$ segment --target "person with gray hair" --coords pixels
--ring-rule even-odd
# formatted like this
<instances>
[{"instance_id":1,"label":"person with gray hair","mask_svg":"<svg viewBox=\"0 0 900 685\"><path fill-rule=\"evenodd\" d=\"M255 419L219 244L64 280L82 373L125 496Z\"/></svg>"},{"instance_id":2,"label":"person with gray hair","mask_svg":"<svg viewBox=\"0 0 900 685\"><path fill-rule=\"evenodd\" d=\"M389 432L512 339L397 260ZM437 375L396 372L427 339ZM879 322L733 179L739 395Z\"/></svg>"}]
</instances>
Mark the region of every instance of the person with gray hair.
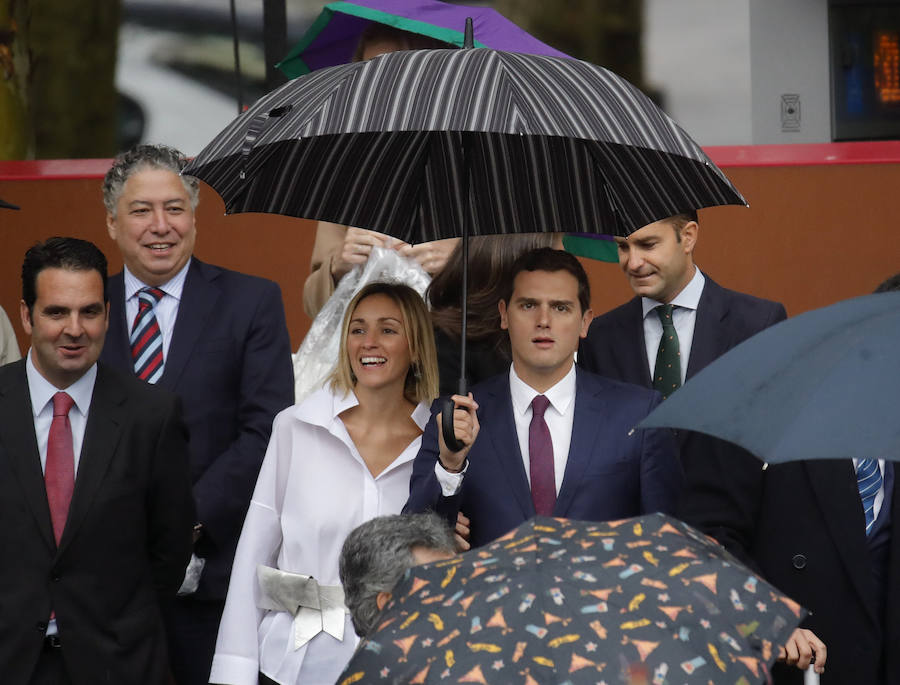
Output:
<instances>
[{"instance_id":1,"label":"person with gray hair","mask_svg":"<svg viewBox=\"0 0 900 685\"><path fill-rule=\"evenodd\" d=\"M428 512L423 514L392 515L373 518L354 529L347 537L342 548L339 563L339 573L344 592L344 599L357 634L365 638L375 629L378 615L391 598L391 590L410 567L452 557L455 552L453 533L444 520L434 513Z\"/></svg>"},{"instance_id":2,"label":"person with gray hair","mask_svg":"<svg viewBox=\"0 0 900 685\"><path fill-rule=\"evenodd\" d=\"M199 180L180 174L188 159L176 149L161 145L140 145L116 157L102 185L108 233L121 252L125 270L109 278L109 326L101 359L107 364L176 393L181 398L190 435L190 465L197 516L194 529L194 553L178 598L167 608L166 623L172 670L177 685L207 684L238 538L270 435L274 416L294 401L291 350L280 289L276 283L201 262L193 254L197 231L194 212L198 204Z\"/></svg>"}]
</instances>

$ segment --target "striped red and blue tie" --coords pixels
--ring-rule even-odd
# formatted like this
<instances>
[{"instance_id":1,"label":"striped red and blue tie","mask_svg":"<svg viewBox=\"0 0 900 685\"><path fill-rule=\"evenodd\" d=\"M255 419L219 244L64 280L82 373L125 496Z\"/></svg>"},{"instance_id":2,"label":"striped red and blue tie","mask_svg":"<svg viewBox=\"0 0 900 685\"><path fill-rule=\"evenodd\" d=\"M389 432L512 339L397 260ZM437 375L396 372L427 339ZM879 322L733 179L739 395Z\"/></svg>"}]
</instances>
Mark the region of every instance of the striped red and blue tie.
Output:
<instances>
[{"instance_id":1,"label":"striped red and blue tie","mask_svg":"<svg viewBox=\"0 0 900 685\"><path fill-rule=\"evenodd\" d=\"M130 339L135 372L138 377L150 383L156 383L162 375L164 365L161 333L154 309L165 293L160 288L145 287L138 292L139 304L139 309L132 328Z\"/></svg>"}]
</instances>

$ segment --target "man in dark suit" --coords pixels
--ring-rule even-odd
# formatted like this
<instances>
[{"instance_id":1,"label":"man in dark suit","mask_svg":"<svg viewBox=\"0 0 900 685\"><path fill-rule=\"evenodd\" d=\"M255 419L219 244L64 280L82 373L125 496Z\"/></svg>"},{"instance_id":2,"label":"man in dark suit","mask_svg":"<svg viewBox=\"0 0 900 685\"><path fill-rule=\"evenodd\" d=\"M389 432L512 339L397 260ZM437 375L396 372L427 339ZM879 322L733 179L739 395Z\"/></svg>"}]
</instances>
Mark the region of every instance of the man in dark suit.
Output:
<instances>
[{"instance_id":1,"label":"man in dark suit","mask_svg":"<svg viewBox=\"0 0 900 685\"><path fill-rule=\"evenodd\" d=\"M544 248L523 254L514 265L508 293L500 302L501 326L509 332L513 361L509 372L476 385L469 397L453 396L455 433L465 447L452 453L438 434L438 417L428 425L414 465L408 511L438 510L452 520L460 509L470 517L471 544L478 547L500 536L537 513L575 519L610 520L656 511L672 512L680 488L681 474L671 433L665 430L636 431L632 429L660 400L658 393L574 369L574 354L580 338L585 334L591 319L589 284L579 261L565 252Z\"/></svg>"},{"instance_id":2,"label":"man in dark suit","mask_svg":"<svg viewBox=\"0 0 900 685\"><path fill-rule=\"evenodd\" d=\"M199 184L196 179L178 175L187 161L178 151L162 146L140 146L116 159L103 182L108 231L122 253L125 271L110 278L110 326L101 360L175 392L183 401L189 434L190 464L197 512L195 553L179 597L167 617L173 674L180 685L207 683L234 553L276 413L293 402L293 376L289 340L279 288L275 283L200 262L192 255L196 234L194 215ZM159 327L160 343L147 343L147 331Z\"/></svg>"},{"instance_id":3,"label":"man in dark suit","mask_svg":"<svg viewBox=\"0 0 900 685\"><path fill-rule=\"evenodd\" d=\"M168 661L160 605L173 600L190 555L193 514L187 459L187 438L177 397L97 364L108 322L105 256L91 243L70 238L53 238L28 250L23 267L22 324L32 343L27 358L0 368L0 545L4 559L0 570L0 681L14 685L35 684L166 683Z\"/></svg>"},{"instance_id":4,"label":"man in dark suit","mask_svg":"<svg viewBox=\"0 0 900 685\"><path fill-rule=\"evenodd\" d=\"M676 330L680 362L677 376L679 385L731 348L763 329L786 318L786 311L781 304L723 288L699 271L693 261L693 252L697 242L699 229L696 211L659 221L639 229L626 238L618 238L620 264L636 296L628 302L595 319L579 351L579 364L589 371L620 380L658 389L666 396L674 389L653 380L663 329L657 310L661 305L673 305L671 319Z\"/></svg>"}]
</instances>

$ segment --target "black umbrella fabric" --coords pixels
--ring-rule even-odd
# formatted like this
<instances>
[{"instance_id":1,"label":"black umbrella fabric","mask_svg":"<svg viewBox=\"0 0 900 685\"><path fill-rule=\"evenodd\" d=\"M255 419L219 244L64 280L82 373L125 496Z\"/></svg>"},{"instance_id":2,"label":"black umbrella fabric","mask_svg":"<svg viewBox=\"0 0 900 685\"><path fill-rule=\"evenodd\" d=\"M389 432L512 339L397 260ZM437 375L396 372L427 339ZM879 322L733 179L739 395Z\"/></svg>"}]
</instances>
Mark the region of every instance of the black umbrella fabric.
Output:
<instances>
[{"instance_id":1,"label":"black umbrella fabric","mask_svg":"<svg viewBox=\"0 0 900 685\"><path fill-rule=\"evenodd\" d=\"M742 685L765 682L778 649L805 615L805 610L753 573L707 537L682 522L660 513L612 522L583 522L537 517L493 543L450 560L412 568L397 585L376 629L361 645L337 682L343 685L355 683L521 683L528 685L595 683L710 683Z\"/></svg>"},{"instance_id":2,"label":"black umbrella fabric","mask_svg":"<svg viewBox=\"0 0 900 685\"><path fill-rule=\"evenodd\" d=\"M19 210L20 208L19 206L9 203L5 201L0 198L0 208L4 209Z\"/></svg>"},{"instance_id":3,"label":"black umbrella fabric","mask_svg":"<svg viewBox=\"0 0 900 685\"><path fill-rule=\"evenodd\" d=\"M625 235L644 225L683 211L724 204L746 204L740 194L693 140L641 92L608 70L581 61L482 49L398 51L367 61L323 69L299 78L266 95L218 135L184 171L209 183L224 199L227 212L265 212L323 220L371 229L414 243L464 235L560 231Z\"/></svg>"}]
</instances>

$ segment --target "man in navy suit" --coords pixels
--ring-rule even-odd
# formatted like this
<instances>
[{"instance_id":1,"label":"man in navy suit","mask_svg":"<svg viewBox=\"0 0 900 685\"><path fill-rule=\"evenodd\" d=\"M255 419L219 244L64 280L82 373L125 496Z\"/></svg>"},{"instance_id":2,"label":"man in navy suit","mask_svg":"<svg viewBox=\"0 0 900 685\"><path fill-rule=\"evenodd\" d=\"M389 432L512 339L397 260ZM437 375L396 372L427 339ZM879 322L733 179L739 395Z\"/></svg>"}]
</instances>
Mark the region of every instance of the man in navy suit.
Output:
<instances>
[{"instance_id":1,"label":"man in navy suit","mask_svg":"<svg viewBox=\"0 0 900 685\"><path fill-rule=\"evenodd\" d=\"M509 372L476 385L469 397L453 396L455 433L465 447L452 453L438 434L438 416L427 428L414 467L407 511L437 510L452 520L459 509L470 517L470 542L474 547L488 543L537 513L574 519L611 520L649 512L673 510L682 480L674 439L668 430L632 430L660 401L659 393L591 374L574 367L574 353L591 320L589 284L579 261L565 252L544 248L523 254L514 265L507 295L500 302L501 326L509 332L513 361Z\"/></svg>"},{"instance_id":2,"label":"man in navy suit","mask_svg":"<svg viewBox=\"0 0 900 685\"><path fill-rule=\"evenodd\" d=\"M194 554L178 600L166 618L173 673L179 685L207 682L235 549L276 413L293 402L293 379L289 339L279 287L275 283L206 264L192 256L196 233L194 213L198 197L198 180L179 174L187 160L177 150L145 144L118 157L105 177L103 188L109 234L121 250L125 271L110 278L110 322L101 361L135 374L131 337L136 320L151 329L150 311L161 334L161 343L139 375L178 394L183 401L190 440L190 465L197 511Z\"/></svg>"}]
</instances>

